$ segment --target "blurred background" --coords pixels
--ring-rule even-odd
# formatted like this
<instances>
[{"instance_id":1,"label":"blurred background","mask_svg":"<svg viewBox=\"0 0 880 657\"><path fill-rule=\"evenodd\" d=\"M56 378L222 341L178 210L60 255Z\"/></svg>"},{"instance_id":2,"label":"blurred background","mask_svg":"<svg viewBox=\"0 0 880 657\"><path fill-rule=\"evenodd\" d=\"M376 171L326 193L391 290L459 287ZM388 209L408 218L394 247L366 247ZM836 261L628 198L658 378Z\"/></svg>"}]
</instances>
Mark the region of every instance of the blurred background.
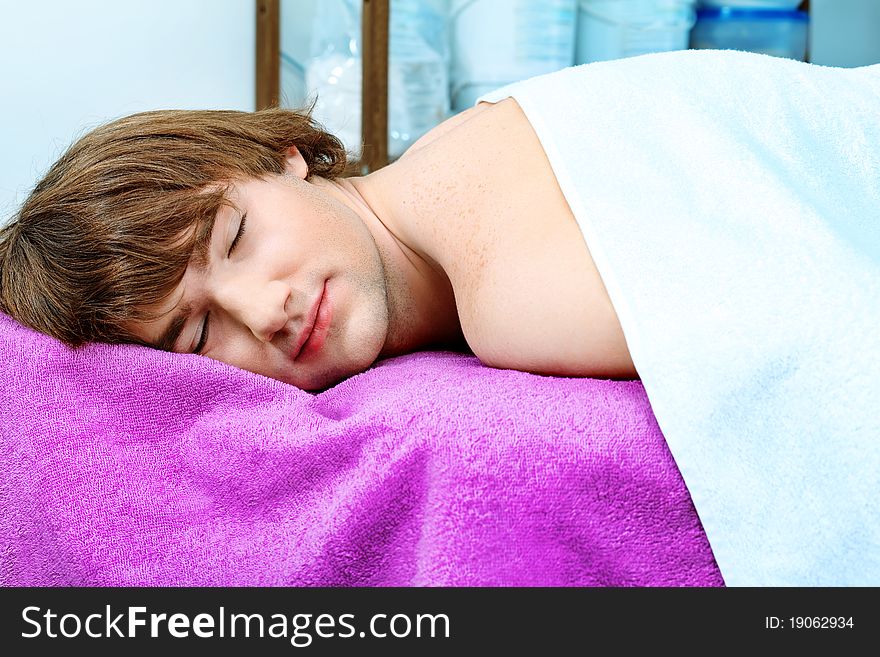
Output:
<instances>
[{"instance_id":1,"label":"blurred background","mask_svg":"<svg viewBox=\"0 0 880 657\"><path fill-rule=\"evenodd\" d=\"M825 66L855 67L880 63L880 0L470 0L390 0L388 92L388 156L394 159L427 130L470 105L482 93L513 81L578 64L686 48L732 48L797 59ZM0 107L3 150L0 159L0 224L7 222L36 182L71 143L95 126L130 113L161 108L217 108L255 110L255 0L32 0L28 2L0 1L0 65L4 101ZM361 145L361 0L281 0L280 62L281 105L298 108L317 97L315 116L357 156Z\"/></svg>"}]
</instances>

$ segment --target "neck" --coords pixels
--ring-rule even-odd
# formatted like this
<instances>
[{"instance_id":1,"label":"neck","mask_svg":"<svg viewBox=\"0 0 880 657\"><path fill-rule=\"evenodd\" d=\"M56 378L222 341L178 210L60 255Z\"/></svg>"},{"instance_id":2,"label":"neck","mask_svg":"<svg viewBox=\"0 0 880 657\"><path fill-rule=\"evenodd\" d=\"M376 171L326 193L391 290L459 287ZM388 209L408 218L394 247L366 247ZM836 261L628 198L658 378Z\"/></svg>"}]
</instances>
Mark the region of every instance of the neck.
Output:
<instances>
[{"instance_id":1,"label":"neck","mask_svg":"<svg viewBox=\"0 0 880 657\"><path fill-rule=\"evenodd\" d=\"M395 206L393 199L387 197L387 186L377 184L375 173L367 176L331 181L316 179L315 183L347 206L359 216L373 237L384 269L389 312L389 327L386 342L378 358L386 358L431 348L467 351L467 345L460 326L452 285L443 269L432 259L411 246L405 238L405 231L398 228L406 225L406 217L395 216L389 209Z\"/></svg>"}]
</instances>

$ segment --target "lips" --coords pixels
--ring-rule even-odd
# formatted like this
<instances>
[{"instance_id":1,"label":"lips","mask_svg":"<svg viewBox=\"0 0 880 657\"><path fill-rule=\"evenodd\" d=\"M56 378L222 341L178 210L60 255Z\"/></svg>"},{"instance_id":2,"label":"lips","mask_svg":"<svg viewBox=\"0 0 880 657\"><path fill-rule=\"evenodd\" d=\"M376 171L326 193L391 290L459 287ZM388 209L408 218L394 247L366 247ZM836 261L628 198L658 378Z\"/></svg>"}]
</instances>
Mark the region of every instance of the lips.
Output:
<instances>
[{"instance_id":1,"label":"lips","mask_svg":"<svg viewBox=\"0 0 880 657\"><path fill-rule=\"evenodd\" d=\"M319 306L317 315L311 332L306 341L303 345L297 357L296 361L309 361L317 357L320 353L327 338L332 321L333 313L333 300L329 286L329 281L325 281L324 291Z\"/></svg>"},{"instance_id":2,"label":"lips","mask_svg":"<svg viewBox=\"0 0 880 657\"><path fill-rule=\"evenodd\" d=\"M294 350L294 360L300 355L303 346L306 342L314 329L316 322L319 308L326 292L326 281L325 281L319 294L318 294L305 323L302 331L297 341L296 347Z\"/></svg>"}]
</instances>

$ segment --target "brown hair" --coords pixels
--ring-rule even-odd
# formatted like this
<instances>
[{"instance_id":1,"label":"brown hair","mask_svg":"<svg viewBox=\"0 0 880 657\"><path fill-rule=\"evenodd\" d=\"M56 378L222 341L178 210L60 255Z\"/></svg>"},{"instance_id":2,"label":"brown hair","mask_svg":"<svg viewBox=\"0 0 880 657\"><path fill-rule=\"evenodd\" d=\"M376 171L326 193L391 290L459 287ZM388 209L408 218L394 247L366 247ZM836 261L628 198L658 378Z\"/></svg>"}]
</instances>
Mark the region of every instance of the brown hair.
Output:
<instances>
[{"instance_id":1,"label":"brown hair","mask_svg":"<svg viewBox=\"0 0 880 657\"><path fill-rule=\"evenodd\" d=\"M0 229L0 309L25 325L75 347L89 341L146 344L125 327L132 321L150 321L157 316L144 309L166 298L183 277L199 232L226 202L223 183L238 179L284 173L286 149L295 144L308 165L309 175L333 179L352 173L343 144L311 119L311 108L301 111L273 108L256 112L184 110L153 111L130 115L95 129L74 143L36 186L9 225Z\"/></svg>"}]
</instances>

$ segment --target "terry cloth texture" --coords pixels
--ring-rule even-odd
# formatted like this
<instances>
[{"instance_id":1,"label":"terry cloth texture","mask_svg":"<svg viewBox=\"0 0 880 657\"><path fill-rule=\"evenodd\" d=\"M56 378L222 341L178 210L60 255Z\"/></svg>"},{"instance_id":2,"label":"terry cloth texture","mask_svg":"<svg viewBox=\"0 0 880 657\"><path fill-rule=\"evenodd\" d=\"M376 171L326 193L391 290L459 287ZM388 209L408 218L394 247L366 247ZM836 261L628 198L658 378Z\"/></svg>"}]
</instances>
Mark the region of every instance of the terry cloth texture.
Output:
<instances>
[{"instance_id":1,"label":"terry cloth texture","mask_svg":"<svg viewBox=\"0 0 880 657\"><path fill-rule=\"evenodd\" d=\"M639 383L551 377L485 367L473 356L447 352L422 352L383 361L318 395L196 355L167 353L131 345L89 345L73 351L0 315L0 441L0 584L28 586L291 586L588 585L607 586L724 585L699 520Z\"/></svg>"}]
</instances>

